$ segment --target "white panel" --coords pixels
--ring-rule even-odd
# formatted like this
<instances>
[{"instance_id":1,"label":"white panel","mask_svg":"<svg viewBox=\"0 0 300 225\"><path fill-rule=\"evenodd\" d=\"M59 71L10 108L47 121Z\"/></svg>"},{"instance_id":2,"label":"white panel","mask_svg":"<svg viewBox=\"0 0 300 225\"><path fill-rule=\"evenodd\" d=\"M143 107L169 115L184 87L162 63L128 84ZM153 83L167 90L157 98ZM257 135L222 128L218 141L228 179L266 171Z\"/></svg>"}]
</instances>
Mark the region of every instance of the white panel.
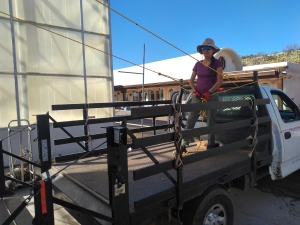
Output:
<instances>
[{"instance_id":1,"label":"white panel","mask_svg":"<svg viewBox=\"0 0 300 225\"><path fill-rule=\"evenodd\" d=\"M31 122L34 122L35 118L32 118L31 115L41 114L49 111L55 118L60 121L65 120L73 120L82 119L82 110L77 110L57 111L51 112L51 105L56 104L67 104L84 103L84 89L83 78L65 77L59 77L55 76L51 77L31 76L27 76L28 98L29 118ZM25 102L22 106L26 106Z\"/></svg>"},{"instance_id":2,"label":"white panel","mask_svg":"<svg viewBox=\"0 0 300 225\"><path fill-rule=\"evenodd\" d=\"M86 47L86 66L87 74L92 75L97 75L111 77L111 69L110 56L104 53L88 47ZM86 34L85 37L85 42L86 44L94 47L107 53L110 53L109 43L109 39L108 38L99 36Z\"/></svg>"},{"instance_id":3,"label":"white panel","mask_svg":"<svg viewBox=\"0 0 300 225\"><path fill-rule=\"evenodd\" d=\"M17 119L16 111L15 92L14 83L14 79L13 75L0 75L0 123L0 127L7 127L8 123L12 120L13 120Z\"/></svg>"},{"instance_id":4,"label":"white panel","mask_svg":"<svg viewBox=\"0 0 300 225\"><path fill-rule=\"evenodd\" d=\"M8 20L0 19L0 72L4 72L2 71L9 72L13 72L13 66L12 47L12 41L10 29L10 24Z\"/></svg>"},{"instance_id":5,"label":"white panel","mask_svg":"<svg viewBox=\"0 0 300 225\"><path fill-rule=\"evenodd\" d=\"M17 24L15 29L16 37L16 48L19 49L18 61L20 62L18 65L18 70L24 72L34 72L72 74L83 74L82 57L82 49L80 44L44 30L25 24L19 25ZM79 32L59 30L60 29L50 29L53 31L60 34L75 40L81 42L81 35Z\"/></svg>"},{"instance_id":6,"label":"white panel","mask_svg":"<svg viewBox=\"0 0 300 225\"><path fill-rule=\"evenodd\" d=\"M80 20L80 4L79 0L20 0L14 0L13 3L14 15L22 19L30 21L35 21L39 23L47 24L65 27L81 29Z\"/></svg>"},{"instance_id":7,"label":"white panel","mask_svg":"<svg viewBox=\"0 0 300 225\"><path fill-rule=\"evenodd\" d=\"M33 115L49 112L59 121L82 119L82 110L62 111L51 112L51 105L56 104L85 103L83 71L82 45L25 23L14 22L16 43L17 71L29 73L26 75L18 75L20 114L21 118L29 119L31 123L37 122ZM81 29L80 16L80 0L13 0L13 14L22 19L61 27L61 29L44 27L53 31L81 42L81 31L69 31L68 28ZM112 102L111 63L110 56L98 51L86 48L87 75L107 76L107 79L100 79L88 78L88 96L89 102ZM86 43L109 53L110 46L108 9L93 0L83 0L84 8L84 18L85 30L108 34L109 35L97 35L85 34ZM0 98L1 107L0 112L1 126L6 126L10 119L16 119L15 93L13 76L1 75ZM6 71L13 72L13 66L11 36L9 20L0 19L0 71ZM97 117L113 115L113 111L109 109L100 109L92 113ZM0 7L2 11L8 12L8 0L0 0ZM68 77L68 74L82 75L82 77ZM51 74L64 74L67 76L51 76ZM40 76L39 73L48 73L50 76Z\"/></svg>"},{"instance_id":8,"label":"white panel","mask_svg":"<svg viewBox=\"0 0 300 225\"><path fill-rule=\"evenodd\" d=\"M9 1L7 0L0 0L0 10L6 13L9 13ZM2 13L1 16L4 16Z\"/></svg>"},{"instance_id":9,"label":"white panel","mask_svg":"<svg viewBox=\"0 0 300 225\"><path fill-rule=\"evenodd\" d=\"M83 1L83 10L84 8L83 14L85 19L84 20L84 28L85 30L99 33L104 34L109 34L109 13L108 9L99 3L94 0L87 0ZM102 0L100 1L107 5L107 0Z\"/></svg>"},{"instance_id":10,"label":"white panel","mask_svg":"<svg viewBox=\"0 0 300 225\"><path fill-rule=\"evenodd\" d=\"M110 102L112 101L112 90L111 88L112 86L110 77L109 79L101 78L90 78L87 80L88 90L88 101L89 103ZM95 116L96 118L105 117L111 117L113 114L113 108L105 108L101 109L97 109L89 110L89 116Z\"/></svg>"}]
</instances>

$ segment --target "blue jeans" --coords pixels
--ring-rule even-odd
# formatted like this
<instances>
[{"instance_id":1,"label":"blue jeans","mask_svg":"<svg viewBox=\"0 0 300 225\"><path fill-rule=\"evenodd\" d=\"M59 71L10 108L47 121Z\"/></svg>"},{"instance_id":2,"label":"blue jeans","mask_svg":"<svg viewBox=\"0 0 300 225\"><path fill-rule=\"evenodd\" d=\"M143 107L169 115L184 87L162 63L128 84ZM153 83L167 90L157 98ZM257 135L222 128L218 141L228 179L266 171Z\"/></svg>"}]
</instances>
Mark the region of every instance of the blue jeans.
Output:
<instances>
[{"instance_id":1,"label":"blue jeans","mask_svg":"<svg viewBox=\"0 0 300 225\"><path fill-rule=\"evenodd\" d=\"M188 116L187 121L185 125L185 130L189 129L193 129L199 117L199 111L190 111L192 112L188 112ZM212 109L214 110L208 110L206 111L207 121L208 126L213 125L215 124L216 118L216 109ZM208 145L214 145L215 143L215 134L208 134ZM218 102L219 100L219 98L217 94L215 94L211 96L208 102ZM191 103L201 103L201 100L196 99L198 98L193 97L191 101ZM191 138L187 138L182 140L182 144L185 145L189 145L189 139Z\"/></svg>"}]
</instances>

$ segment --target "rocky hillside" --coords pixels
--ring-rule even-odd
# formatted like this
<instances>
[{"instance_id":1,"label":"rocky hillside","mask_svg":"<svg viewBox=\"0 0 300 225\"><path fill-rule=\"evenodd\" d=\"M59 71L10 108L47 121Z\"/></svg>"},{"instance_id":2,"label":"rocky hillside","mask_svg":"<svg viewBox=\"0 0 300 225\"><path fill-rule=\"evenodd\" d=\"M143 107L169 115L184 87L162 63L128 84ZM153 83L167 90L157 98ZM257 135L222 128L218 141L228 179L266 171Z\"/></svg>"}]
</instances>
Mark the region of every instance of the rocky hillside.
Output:
<instances>
[{"instance_id":1,"label":"rocky hillside","mask_svg":"<svg viewBox=\"0 0 300 225\"><path fill-rule=\"evenodd\" d=\"M299 63L300 65L300 50L292 50L290 51L286 51L281 53L277 53L269 54L259 53L256 55L243 56L241 57L243 65L244 66L248 66L255 65L272 63L281 62L288 62Z\"/></svg>"}]
</instances>

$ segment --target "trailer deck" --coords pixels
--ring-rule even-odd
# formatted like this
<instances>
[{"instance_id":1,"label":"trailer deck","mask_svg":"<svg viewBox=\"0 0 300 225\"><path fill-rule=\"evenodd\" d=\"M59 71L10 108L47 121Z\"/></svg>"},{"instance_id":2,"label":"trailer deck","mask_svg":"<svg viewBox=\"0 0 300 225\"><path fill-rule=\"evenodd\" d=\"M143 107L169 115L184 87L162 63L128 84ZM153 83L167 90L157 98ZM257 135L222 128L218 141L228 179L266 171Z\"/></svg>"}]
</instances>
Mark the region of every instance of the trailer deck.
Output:
<instances>
[{"instance_id":1,"label":"trailer deck","mask_svg":"<svg viewBox=\"0 0 300 225\"><path fill-rule=\"evenodd\" d=\"M225 154L219 155L184 166L183 173L183 182L185 183L194 179L199 179L207 181L207 177L214 180L224 176L230 171L242 171L244 170L251 171L251 158L247 155L252 151L248 149L240 149L231 151ZM133 171L150 166L154 164L144 152L140 149L135 149L135 150L128 152L128 173L130 208L130 212L135 212L134 202L153 195L176 186L166 177L166 175L162 173L141 180L135 181L133 179ZM64 176L80 183L82 187L85 187L85 190L91 192L95 192L109 201L109 187L107 165L107 155L102 155L100 156L83 159L64 170ZM173 142L149 147L148 149L157 160L161 163L174 159L173 151L175 150L174 143ZM56 163L52 165L56 170L60 170L69 163ZM197 151L197 147L195 143L188 147L187 151ZM168 171L176 181L176 170ZM257 157L264 159L266 154L260 152ZM204 152L203 148L197 153L191 153L188 155L200 154ZM208 151L214 151L218 149L205 150Z\"/></svg>"}]
</instances>

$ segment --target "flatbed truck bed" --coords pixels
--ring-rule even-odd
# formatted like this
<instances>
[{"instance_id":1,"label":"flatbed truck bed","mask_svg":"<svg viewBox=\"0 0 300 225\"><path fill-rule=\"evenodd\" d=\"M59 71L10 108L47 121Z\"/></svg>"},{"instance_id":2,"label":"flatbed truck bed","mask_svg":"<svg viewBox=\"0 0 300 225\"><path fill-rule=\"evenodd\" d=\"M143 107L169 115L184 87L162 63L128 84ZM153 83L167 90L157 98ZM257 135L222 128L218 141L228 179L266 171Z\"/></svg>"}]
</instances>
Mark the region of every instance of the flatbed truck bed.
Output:
<instances>
[{"instance_id":1,"label":"flatbed truck bed","mask_svg":"<svg viewBox=\"0 0 300 225\"><path fill-rule=\"evenodd\" d=\"M220 179L224 178L223 183L228 179L232 179L250 173L252 163L249 154L252 149L236 149L225 154L219 155L184 166L183 175L183 182L195 182L195 188L199 188L197 183L202 184L204 189L216 182L222 182ZM154 164L144 152L140 149L136 149L128 153L128 169L129 175L128 177L130 208L131 213L135 212L134 202L144 198L150 197L154 195L169 189L174 189L174 184L162 173L137 181L133 181L133 171L150 166ZM109 202L109 195L107 163L107 159L106 155L102 155L81 160L76 164L64 170L64 176L75 180L88 190L95 192L100 195ZM173 160L174 156L173 151L175 150L174 143L170 143L162 144L149 147L148 149L157 160L161 163L166 161ZM264 152L257 155L260 160L265 161L265 164L270 163L270 156ZM59 170L66 166L69 163L53 163L54 169ZM191 144L187 150L196 153L198 148L196 144ZM176 175L175 171L169 171L173 178L176 179ZM211 150L205 150L201 149L197 152L201 154ZM192 157L194 153L190 153L186 156ZM262 162L261 166L265 165Z\"/></svg>"}]
</instances>

